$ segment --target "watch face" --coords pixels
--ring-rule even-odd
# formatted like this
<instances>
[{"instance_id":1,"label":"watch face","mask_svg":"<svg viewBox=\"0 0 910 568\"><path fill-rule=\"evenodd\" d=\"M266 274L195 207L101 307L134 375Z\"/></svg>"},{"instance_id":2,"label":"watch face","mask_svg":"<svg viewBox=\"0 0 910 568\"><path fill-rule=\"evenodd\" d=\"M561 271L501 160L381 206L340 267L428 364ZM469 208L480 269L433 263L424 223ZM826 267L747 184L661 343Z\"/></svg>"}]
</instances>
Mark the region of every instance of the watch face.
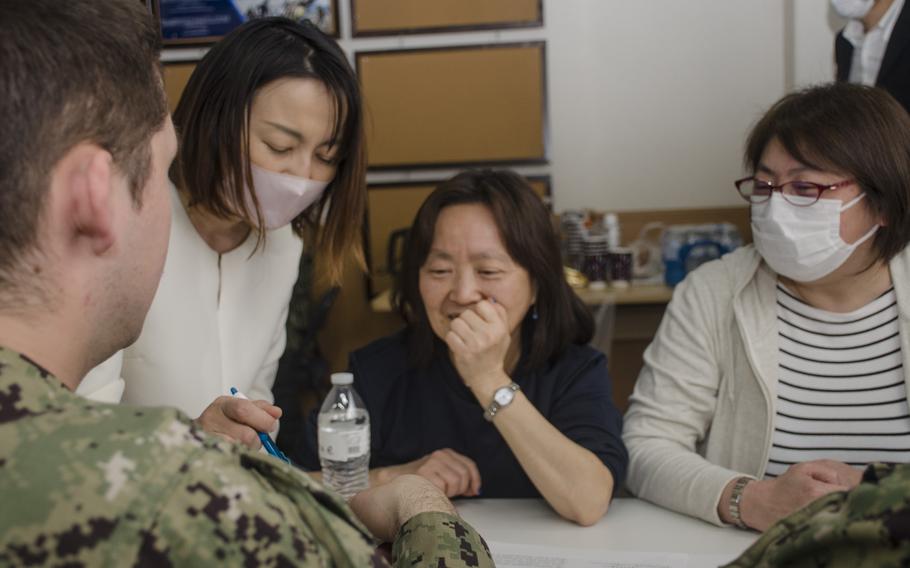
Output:
<instances>
[{"instance_id":1,"label":"watch face","mask_svg":"<svg viewBox=\"0 0 910 568\"><path fill-rule=\"evenodd\" d=\"M514 392L507 387L504 387L499 389L495 392L494 397L495 402L501 406L505 406L511 402L514 396Z\"/></svg>"}]
</instances>

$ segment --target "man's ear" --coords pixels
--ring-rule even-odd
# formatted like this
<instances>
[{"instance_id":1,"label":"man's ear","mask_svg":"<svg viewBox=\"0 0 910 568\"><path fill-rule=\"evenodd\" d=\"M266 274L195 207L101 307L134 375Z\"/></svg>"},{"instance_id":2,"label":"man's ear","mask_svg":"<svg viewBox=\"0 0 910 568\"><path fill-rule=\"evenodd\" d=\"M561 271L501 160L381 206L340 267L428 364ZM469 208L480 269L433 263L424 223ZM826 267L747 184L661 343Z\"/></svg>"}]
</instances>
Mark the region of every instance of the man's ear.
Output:
<instances>
[{"instance_id":1,"label":"man's ear","mask_svg":"<svg viewBox=\"0 0 910 568\"><path fill-rule=\"evenodd\" d=\"M57 164L54 171L54 183L61 199L61 211L65 216L64 221L70 232L69 239L80 240L95 254L102 254L109 250L115 241L114 212L116 181L111 153L94 144L82 143L70 149Z\"/></svg>"}]
</instances>

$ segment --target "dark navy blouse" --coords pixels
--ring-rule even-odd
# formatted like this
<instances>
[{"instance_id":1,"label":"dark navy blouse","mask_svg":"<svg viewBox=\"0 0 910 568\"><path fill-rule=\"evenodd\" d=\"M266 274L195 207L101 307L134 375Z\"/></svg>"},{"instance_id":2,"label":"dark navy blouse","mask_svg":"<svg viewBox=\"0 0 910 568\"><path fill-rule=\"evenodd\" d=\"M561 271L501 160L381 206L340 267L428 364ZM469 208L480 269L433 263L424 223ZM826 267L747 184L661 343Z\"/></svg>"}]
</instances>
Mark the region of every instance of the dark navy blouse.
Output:
<instances>
[{"instance_id":1,"label":"dark navy blouse","mask_svg":"<svg viewBox=\"0 0 910 568\"><path fill-rule=\"evenodd\" d=\"M352 354L350 364L355 386L370 414L371 432L371 468L402 464L418 459L438 449L449 448L474 460L481 476L481 497L541 497L495 426L484 419L482 407L461 379L446 355L436 357L427 369L419 370L409 366L405 331L376 341ZM622 486L628 462L628 455L621 439L622 417L611 401L611 385L604 354L588 346L571 345L556 363L543 370L514 374L512 378L530 401L547 420L571 440L594 453L611 471L616 489ZM310 417L303 447L297 455L306 469L319 469L316 420L318 408Z\"/></svg>"}]
</instances>

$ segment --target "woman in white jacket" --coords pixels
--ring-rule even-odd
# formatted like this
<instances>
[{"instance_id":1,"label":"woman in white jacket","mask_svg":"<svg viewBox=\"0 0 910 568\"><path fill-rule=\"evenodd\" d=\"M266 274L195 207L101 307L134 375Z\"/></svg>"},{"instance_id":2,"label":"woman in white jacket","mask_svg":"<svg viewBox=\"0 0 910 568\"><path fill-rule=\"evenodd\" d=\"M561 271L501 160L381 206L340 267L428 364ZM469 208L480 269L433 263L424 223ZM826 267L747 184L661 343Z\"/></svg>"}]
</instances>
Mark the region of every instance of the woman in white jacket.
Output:
<instances>
[{"instance_id":1,"label":"woman in white jacket","mask_svg":"<svg viewBox=\"0 0 910 568\"><path fill-rule=\"evenodd\" d=\"M624 440L631 456L627 485L637 496L710 522L762 530L821 495L855 486L866 463L877 461L910 461L910 409L907 402L910 338L910 116L883 90L837 83L785 96L755 126L746 145L745 162L752 175L735 183L739 192L750 203L754 243L698 269L678 286L653 343L649 346L625 421Z\"/></svg>"},{"instance_id":2,"label":"woman in white jacket","mask_svg":"<svg viewBox=\"0 0 910 568\"><path fill-rule=\"evenodd\" d=\"M359 232L365 205L365 164L360 95L356 78L339 46L310 23L299 24L283 18L266 18L245 24L216 44L198 64L172 117L182 144L171 171L173 212L168 255L160 284L142 333L136 343L90 373L78 391L91 398L122 401L133 404L175 406L195 417L206 430L255 447L260 443L255 431L271 431L281 411L272 405L271 389L284 345L289 298L296 279L304 238L323 263L330 281L339 281L344 256L359 253ZM257 402L244 401L226 396L233 386Z\"/></svg>"}]
</instances>

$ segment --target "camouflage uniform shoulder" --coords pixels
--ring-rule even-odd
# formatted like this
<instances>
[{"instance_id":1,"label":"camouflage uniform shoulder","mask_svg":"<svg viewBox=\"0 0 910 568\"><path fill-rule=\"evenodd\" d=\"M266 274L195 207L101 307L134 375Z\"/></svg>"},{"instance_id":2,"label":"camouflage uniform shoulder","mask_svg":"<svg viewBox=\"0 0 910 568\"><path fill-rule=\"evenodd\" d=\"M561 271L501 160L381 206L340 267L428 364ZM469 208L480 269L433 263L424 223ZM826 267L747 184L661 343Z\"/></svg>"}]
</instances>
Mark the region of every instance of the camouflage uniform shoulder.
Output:
<instances>
[{"instance_id":1,"label":"camouflage uniform shoulder","mask_svg":"<svg viewBox=\"0 0 910 568\"><path fill-rule=\"evenodd\" d=\"M301 471L269 456L247 450L200 431L186 416L173 409L101 404L78 397L32 361L0 348L0 504L0 566L46 564L97 566L137 564L161 566L242 565L307 566L385 566L369 534L343 501ZM489 552L478 534L459 518L437 512L416 516L403 526L395 543L398 565L491 566Z\"/></svg>"},{"instance_id":2,"label":"camouflage uniform shoulder","mask_svg":"<svg viewBox=\"0 0 910 568\"><path fill-rule=\"evenodd\" d=\"M865 470L862 482L851 491L834 493L820 499L769 528L755 544L728 567L749 567L798 566L868 568L883 566L904 566L910 564L910 464L872 464Z\"/></svg>"},{"instance_id":3,"label":"camouflage uniform shoulder","mask_svg":"<svg viewBox=\"0 0 910 568\"><path fill-rule=\"evenodd\" d=\"M56 379L25 358L0 349L0 503L0 565L54 564L83 565L113 565L151 562L157 565L198 565L215 562L291 565L367 565L373 563L374 550L367 532L335 495L325 491L305 474L270 457L250 452L199 431L187 417L172 409L152 409L102 404L85 400L65 389Z\"/></svg>"},{"instance_id":4,"label":"camouflage uniform shoulder","mask_svg":"<svg viewBox=\"0 0 910 568\"><path fill-rule=\"evenodd\" d=\"M227 564L293 566L364 566L382 563L369 533L353 515L341 499L310 479L308 475L269 456L230 446L227 452L212 451L201 453L185 465L185 475L174 487L153 528L143 536L147 554L151 559L165 558L173 563L188 565Z\"/></svg>"}]
</instances>

